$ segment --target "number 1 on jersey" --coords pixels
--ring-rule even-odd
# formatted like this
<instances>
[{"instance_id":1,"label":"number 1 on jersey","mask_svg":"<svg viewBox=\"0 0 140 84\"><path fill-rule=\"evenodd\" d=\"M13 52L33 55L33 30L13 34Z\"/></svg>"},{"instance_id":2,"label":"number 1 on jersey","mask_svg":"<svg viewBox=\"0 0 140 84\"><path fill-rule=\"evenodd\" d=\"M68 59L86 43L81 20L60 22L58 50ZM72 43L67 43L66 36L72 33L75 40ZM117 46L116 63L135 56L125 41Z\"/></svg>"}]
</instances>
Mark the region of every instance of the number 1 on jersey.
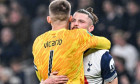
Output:
<instances>
[{"instance_id":1,"label":"number 1 on jersey","mask_svg":"<svg viewBox=\"0 0 140 84\"><path fill-rule=\"evenodd\" d=\"M52 63L54 52L52 49L50 52L49 61L48 74L49 77L52 69Z\"/></svg>"}]
</instances>

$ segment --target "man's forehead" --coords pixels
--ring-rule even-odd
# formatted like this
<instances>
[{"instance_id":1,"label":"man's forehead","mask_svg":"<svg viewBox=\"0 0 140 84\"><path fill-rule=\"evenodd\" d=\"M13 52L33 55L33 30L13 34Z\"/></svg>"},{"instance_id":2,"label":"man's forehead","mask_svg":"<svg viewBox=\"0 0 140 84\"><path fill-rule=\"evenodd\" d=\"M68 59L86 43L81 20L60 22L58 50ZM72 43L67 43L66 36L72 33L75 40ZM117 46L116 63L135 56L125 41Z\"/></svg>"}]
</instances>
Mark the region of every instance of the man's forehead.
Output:
<instances>
[{"instance_id":1,"label":"man's forehead","mask_svg":"<svg viewBox=\"0 0 140 84\"><path fill-rule=\"evenodd\" d=\"M87 18L85 19L89 18L87 14L81 13L75 12L77 13L74 13L73 17L76 18L80 18L78 17L83 18Z\"/></svg>"}]
</instances>

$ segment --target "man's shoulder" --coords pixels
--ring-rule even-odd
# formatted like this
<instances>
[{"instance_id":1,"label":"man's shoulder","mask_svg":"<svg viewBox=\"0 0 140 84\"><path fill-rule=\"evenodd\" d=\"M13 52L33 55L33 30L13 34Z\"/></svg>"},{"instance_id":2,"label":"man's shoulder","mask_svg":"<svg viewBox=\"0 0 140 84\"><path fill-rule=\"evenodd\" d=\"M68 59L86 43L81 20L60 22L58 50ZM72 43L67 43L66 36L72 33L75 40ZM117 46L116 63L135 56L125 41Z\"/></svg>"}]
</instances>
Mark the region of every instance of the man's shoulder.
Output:
<instances>
[{"instance_id":1,"label":"man's shoulder","mask_svg":"<svg viewBox=\"0 0 140 84\"><path fill-rule=\"evenodd\" d=\"M45 36L47 32L44 33L36 37L36 39L35 39L33 44L35 44L39 42L40 40L41 42L43 38L44 40L44 36Z\"/></svg>"},{"instance_id":2,"label":"man's shoulder","mask_svg":"<svg viewBox=\"0 0 140 84\"><path fill-rule=\"evenodd\" d=\"M36 40L37 39L40 39L47 35L50 31L46 32L41 34L42 35L37 36Z\"/></svg>"},{"instance_id":3,"label":"man's shoulder","mask_svg":"<svg viewBox=\"0 0 140 84\"><path fill-rule=\"evenodd\" d=\"M93 61L94 59L95 64L96 62L99 63L101 65L105 63L110 63L110 62L112 58L113 57L109 54L109 50L98 50L94 52L86 56L85 55L85 59L86 57L90 57Z\"/></svg>"},{"instance_id":4,"label":"man's shoulder","mask_svg":"<svg viewBox=\"0 0 140 84\"><path fill-rule=\"evenodd\" d=\"M109 54L109 50L99 50L91 54L94 54L95 57L93 57L100 60L100 62L105 62L101 59L107 60L106 59L105 57L107 57L103 55L108 55Z\"/></svg>"},{"instance_id":5,"label":"man's shoulder","mask_svg":"<svg viewBox=\"0 0 140 84\"><path fill-rule=\"evenodd\" d=\"M106 54L106 52L109 52L109 50L93 50L93 49L89 49L89 51L85 54L90 53L90 51L94 51L94 52L92 52L91 54L88 54L88 55L84 56L84 61L92 60L92 61L94 64L98 64L99 67L101 66L101 64L103 62L104 64L105 60L107 60L105 57L104 54ZM102 59L104 59L102 60ZM93 61L94 60L94 61Z\"/></svg>"},{"instance_id":6,"label":"man's shoulder","mask_svg":"<svg viewBox=\"0 0 140 84\"><path fill-rule=\"evenodd\" d=\"M98 57L96 58L102 57L102 56L105 52L109 52L109 50L104 50L106 49L102 50L94 49L91 49L87 50L87 52L83 55L85 56L90 55L90 54L95 56L93 57Z\"/></svg>"},{"instance_id":7,"label":"man's shoulder","mask_svg":"<svg viewBox=\"0 0 140 84\"><path fill-rule=\"evenodd\" d=\"M74 32L80 33L83 32L87 33L87 30L85 29L74 29L69 31Z\"/></svg>"},{"instance_id":8,"label":"man's shoulder","mask_svg":"<svg viewBox=\"0 0 140 84\"><path fill-rule=\"evenodd\" d=\"M109 50L97 50L94 52L92 52L96 55L100 55L103 56L101 55L105 54L105 52L109 52Z\"/></svg>"}]
</instances>

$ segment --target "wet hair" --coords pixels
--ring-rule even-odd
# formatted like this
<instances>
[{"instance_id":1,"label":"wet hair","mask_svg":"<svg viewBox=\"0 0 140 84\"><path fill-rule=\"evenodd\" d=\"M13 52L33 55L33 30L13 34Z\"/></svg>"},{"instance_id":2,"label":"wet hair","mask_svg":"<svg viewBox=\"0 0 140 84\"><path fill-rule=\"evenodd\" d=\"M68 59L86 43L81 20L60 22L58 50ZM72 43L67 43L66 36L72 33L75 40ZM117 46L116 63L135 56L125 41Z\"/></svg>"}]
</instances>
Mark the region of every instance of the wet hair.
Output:
<instances>
[{"instance_id":1,"label":"wet hair","mask_svg":"<svg viewBox=\"0 0 140 84\"><path fill-rule=\"evenodd\" d=\"M93 8L90 7L85 10L86 9L80 9L75 12L81 13L85 13L84 14L88 15L88 16L92 21L94 26L98 21L98 17L93 13Z\"/></svg>"},{"instance_id":2,"label":"wet hair","mask_svg":"<svg viewBox=\"0 0 140 84\"><path fill-rule=\"evenodd\" d=\"M49 13L53 21L60 20L60 21L64 21L68 19L70 15L71 10L71 6L69 2L66 0L55 0L51 2L49 6Z\"/></svg>"}]
</instances>

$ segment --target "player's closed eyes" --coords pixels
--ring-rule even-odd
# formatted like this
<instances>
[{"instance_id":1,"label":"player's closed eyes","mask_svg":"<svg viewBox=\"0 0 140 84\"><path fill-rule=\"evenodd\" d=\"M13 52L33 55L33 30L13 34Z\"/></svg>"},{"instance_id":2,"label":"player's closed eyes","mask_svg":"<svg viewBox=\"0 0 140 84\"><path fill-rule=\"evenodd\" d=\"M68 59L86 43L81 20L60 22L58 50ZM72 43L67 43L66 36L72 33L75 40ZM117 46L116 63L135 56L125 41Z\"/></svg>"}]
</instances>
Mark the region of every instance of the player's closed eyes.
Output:
<instances>
[{"instance_id":1,"label":"player's closed eyes","mask_svg":"<svg viewBox=\"0 0 140 84\"><path fill-rule=\"evenodd\" d=\"M72 22L75 22L76 20L74 18L70 21Z\"/></svg>"},{"instance_id":2,"label":"player's closed eyes","mask_svg":"<svg viewBox=\"0 0 140 84\"><path fill-rule=\"evenodd\" d=\"M85 21L81 20L78 21L81 23L85 23Z\"/></svg>"}]
</instances>

